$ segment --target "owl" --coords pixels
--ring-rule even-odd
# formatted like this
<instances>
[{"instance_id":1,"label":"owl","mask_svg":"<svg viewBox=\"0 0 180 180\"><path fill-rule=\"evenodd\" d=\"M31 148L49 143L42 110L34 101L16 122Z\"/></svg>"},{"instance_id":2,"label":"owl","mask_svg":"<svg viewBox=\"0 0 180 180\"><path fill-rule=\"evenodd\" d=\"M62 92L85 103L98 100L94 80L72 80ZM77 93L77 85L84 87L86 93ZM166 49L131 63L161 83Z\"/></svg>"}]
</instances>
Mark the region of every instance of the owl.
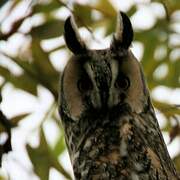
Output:
<instances>
[{"instance_id":1,"label":"owl","mask_svg":"<svg viewBox=\"0 0 180 180\"><path fill-rule=\"evenodd\" d=\"M117 26L111 42L109 48L100 50L93 49L89 49L78 33L78 29L73 16L68 17L64 25L64 36L67 47L73 54L71 58L68 62L61 77L59 105L59 109L65 134L65 139L73 168L75 180L163 180L167 179L171 180L178 179L174 166L170 158L159 127L151 102L148 89L145 81L143 72L140 64L131 51L130 48L133 38L133 31L131 23L129 19L125 13L119 12L117 19Z\"/></svg>"}]
</instances>

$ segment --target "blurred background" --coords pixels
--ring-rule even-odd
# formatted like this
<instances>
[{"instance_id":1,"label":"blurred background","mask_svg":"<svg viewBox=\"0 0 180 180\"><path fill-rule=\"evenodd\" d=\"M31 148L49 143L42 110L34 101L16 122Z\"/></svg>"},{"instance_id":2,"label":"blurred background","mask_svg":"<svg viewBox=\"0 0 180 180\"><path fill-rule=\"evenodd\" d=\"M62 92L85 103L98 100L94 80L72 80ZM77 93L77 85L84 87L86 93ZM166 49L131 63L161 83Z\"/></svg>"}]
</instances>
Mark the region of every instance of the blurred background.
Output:
<instances>
[{"instance_id":1,"label":"blurred background","mask_svg":"<svg viewBox=\"0 0 180 180\"><path fill-rule=\"evenodd\" d=\"M63 27L64 21L71 13L75 16L82 37L90 47L88 48L101 49L109 46L115 28L117 12L120 10L126 12L130 18L134 29L135 35L131 48L134 54L142 64L150 91L158 120L171 157L180 172L180 0L91 0L0 0L0 90L2 98L0 108L11 127L11 137L12 151L2 156L2 166L0 169L0 180L17 180L21 179L26 180L60 180L73 179L72 170L67 151L65 146L63 134L57 109L59 81L63 69L71 54L64 44L63 33ZM7 127L0 120L0 154L8 139Z\"/></svg>"}]
</instances>

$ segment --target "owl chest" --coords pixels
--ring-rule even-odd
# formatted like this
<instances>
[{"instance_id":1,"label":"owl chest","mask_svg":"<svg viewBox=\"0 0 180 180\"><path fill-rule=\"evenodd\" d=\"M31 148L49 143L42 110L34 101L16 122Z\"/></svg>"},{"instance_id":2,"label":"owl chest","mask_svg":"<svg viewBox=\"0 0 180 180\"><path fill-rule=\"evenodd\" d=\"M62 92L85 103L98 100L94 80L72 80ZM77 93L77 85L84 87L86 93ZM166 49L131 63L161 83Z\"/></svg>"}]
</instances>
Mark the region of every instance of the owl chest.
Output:
<instances>
[{"instance_id":1,"label":"owl chest","mask_svg":"<svg viewBox=\"0 0 180 180\"><path fill-rule=\"evenodd\" d=\"M147 172L150 171L150 166L151 160L149 157L147 152L148 142L141 138L142 128L146 128L143 125L139 126L139 122L138 118L131 115L126 114L118 118L112 119L112 117L94 122L87 120L87 124L88 125L84 126L85 123L74 124L72 125L66 126L66 134L69 134L67 141L75 175L76 179L88 179L90 174L95 174L94 179L103 179L103 176L110 179L118 179L121 177L125 177L138 176L139 172L143 178L146 179L148 178Z\"/></svg>"}]
</instances>

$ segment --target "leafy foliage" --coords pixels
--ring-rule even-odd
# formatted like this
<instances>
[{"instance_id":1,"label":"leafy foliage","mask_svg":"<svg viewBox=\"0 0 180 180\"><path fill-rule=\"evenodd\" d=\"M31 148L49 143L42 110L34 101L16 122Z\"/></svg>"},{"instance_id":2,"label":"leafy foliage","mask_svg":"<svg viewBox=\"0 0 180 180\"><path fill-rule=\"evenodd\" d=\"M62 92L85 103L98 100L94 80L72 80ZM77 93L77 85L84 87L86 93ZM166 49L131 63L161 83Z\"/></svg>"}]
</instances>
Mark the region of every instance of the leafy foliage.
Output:
<instances>
[{"instance_id":1,"label":"leafy foliage","mask_svg":"<svg viewBox=\"0 0 180 180\"><path fill-rule=\"evenodd\" d=\"M70 175L68 173L58 161L58 160L55 155L56 155L51 149L47 143L45 136L42 129L40 131L40 143L38 147L37 148L33 148L27 144L26 147L30 158L34 166L34 169L36 173L41 179L46 180L46 179L48 180L49 174L49 170L52 166L53 167L59 171L66 179L71 179Z\"/></svg>"},{"instance_id":2,"label":"leafy foliage","mask_svg":"<svg viewBox=\"0 0 180 180\"><path fill-rule=\"evenodd\" d=\"M67 3L62 2L59 0L50 0L45 2L41 1L31 1L24 16L18 19L13 20L9 32L4 32L0 28L0 44L7 43L9 39L19 33L30 43L23 55L19 50L15 56L0 49L0 58L5 58L16 64L22 71L20 74L15 74L7 67L0 63L0 76L2 77L1 90L8 84L12 84L16 88L22 90L38 98L37 87L42 86L50 92L54 98L54 103L57 104L58 98L58 92L59 76L60 72L57 71L50 58L53 52L62 51L67 51L65 45L61 44L51 50L45 50L42 45L43 40L50 40L63 36L63 25L65 19L63 15L64 9L75 16L80 27L84 27L91 32L103 27L105 37L112 34L115 27L117 11L113 4L108 0L99 0L95 3L88 2L81 5L74 0L73 8L69 7ZM180 39L180 34L174 26L174 24L179 24L178 20L174 18L175 14L180 7L179 0L153 0L146 5L148 6L154 3L163 6L166 15L159 18L155 17L155 22L152 27L144 29L135 29L135 41L141 43L144 49L141 61L151 93L156 87L163 86L172 89L178 89L180 81L180 65L179 56L175 56L175 51L179 51L180 43L171 43L172 35ZM51 107L39 127L40 133L40 143L38 147L33 148L27 142L26 149L34 168L35 174L44 180L49 178L49 170L53 167L67 179L71 179L70 175L64 168L58 158L65 150L64 138L62 132L53 148L49 145L44 133L43 124L48 120L58 122L57 115L57 108ZM153 104L166 118L166 124L162 130L169 133L171 142L179 135L180 129L179 121L180 113L180 107L178 103L174 105L167 102L163 102L153 98ZM1 28L8 15L12 15L13 11L23 2L18 0L14 0L10 2L5 1L0 2L0 9L8 5L6 16L1 21ZM11 123L13 128L18 126L19 123L25 121L24 118L32 114L30 113L24 113L11 118L9 122ZM31 24L28 31L24 32L20 29L38 15L43 19L41 23ZM133 16L138 10L139 4L134 3L127 12L128 16ZM161 67L166 67L167 71L163 76L159 76ZM174 159L177 169L179 169L179 154ZM56 123L60 133L62 131L60 125ZM0 125L0 132L3 132L5 128ZM57 17L57 12L61 12L61 17ZM177 124L174 125L174 119ZM94 38L93 33L91 38ZM61 56L58 60L61 61ZM94 15L97 14L98 18Z\"/></svg>"}]
</instances>

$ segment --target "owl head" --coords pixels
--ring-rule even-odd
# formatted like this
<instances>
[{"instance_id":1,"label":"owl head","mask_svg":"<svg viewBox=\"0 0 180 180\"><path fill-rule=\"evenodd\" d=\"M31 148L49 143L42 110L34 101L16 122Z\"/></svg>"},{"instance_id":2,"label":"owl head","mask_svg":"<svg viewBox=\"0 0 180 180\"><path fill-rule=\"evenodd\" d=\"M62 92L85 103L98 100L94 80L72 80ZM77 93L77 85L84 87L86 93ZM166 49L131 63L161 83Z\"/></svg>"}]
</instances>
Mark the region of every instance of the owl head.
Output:
<instances>
[{"instance_id":1,"label":"owl head","mask_svg":"<svg viewBox=\"0 0 180 180\"><path fill-rule=\"evenodd\" d=\"M133 31L131 23L128 17L123 12L119 12L117 20L117 26L111 42L109 48L100 50L89 49L81 38L73 17L68 17L64 26L64 36L66 44L69 50L74 54L68 62L64 70L61 81L60 106L60 114L62 111L72 119L75 120L80 118L84 112L105 113L111 111L111 109L118 107L128 106L131 111L138 113L142 112L146 107L148 99L148 93L142 72L140 64L134 56L129 48L133 39Z\"/></svg>"}]
</instances>

